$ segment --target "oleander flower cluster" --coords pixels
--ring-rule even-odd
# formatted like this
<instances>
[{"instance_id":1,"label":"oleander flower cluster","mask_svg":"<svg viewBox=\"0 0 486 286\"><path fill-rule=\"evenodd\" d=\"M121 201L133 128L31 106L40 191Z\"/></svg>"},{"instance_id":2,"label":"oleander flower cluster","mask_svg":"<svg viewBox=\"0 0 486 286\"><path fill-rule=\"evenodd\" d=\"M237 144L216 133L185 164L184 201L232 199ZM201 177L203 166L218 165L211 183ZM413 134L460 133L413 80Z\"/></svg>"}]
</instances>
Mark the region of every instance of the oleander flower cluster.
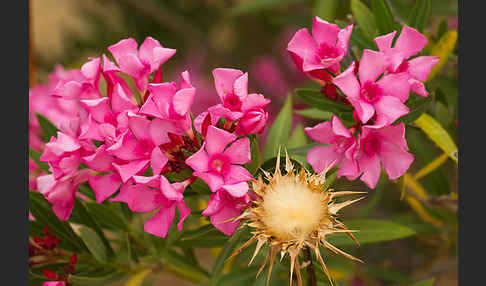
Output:
<instances>
[{"instance_id":1,"label":"oleander flower cluster","mask_svg":"<svg viewBox=\"0 0 486 286\"><path fill-rule=\"evenodd\" d=\"M343 29L336 25L315 17L312 26L312 35L304 28L297 31L289 43L287 49L298 68L312 79L320 83L324 90L337 92L337 87L343 96L335 95L332 99L353 106L353 114L356 124L346 127L337 115L330 120L305 129L306 134L313 140L326 145L313 147L307 154L307 160L317 173L338 166L337 177L344 176L350 180L360 179L371 188L375 188L381 172L382 166L390 179L397 179L405 173L415 158L409 153L405 135L405 125L401 123L395 124L396 120L409 113L409 109L405 104L411 91L423 97L429 96L424 84L433 66L438 62L439 58L431 56L415 56L427 45L427 38L415 29L407 26L403 27L399 36L395 37L397 31L374 38L378 51L364 49L360 60L353 62L341 72L341 62L347 54L349 41L353 27L352 23Z\"/></svg>"},{"instance_id":2,"label":"oleander flower cluster","mask_svg":"<svg viewBox=\"0 0 486 286\"><path fill-rule=\"evenodd\" d=\"M218 68L213 70L215 90L221 101L195 117L190 110L198 89L192 84L189 71L182 72L176 81L163 81L162 65L175 54L176 50L164 47L155 39L147 37L140 47L134 39L129 38L107 47L113 58L104 54L100 57L92 58L79 69L68 72L59 67L50 77L47 85L30 90L31 144L35 143L35 149L43 152L39 161L48 163L50 173L37 172L36 181L31 184L31 188L36 189L51 203L54 213L64 221L70 217L80 184L88 183L94 192L97 202L124 202L132 212L154 212L153 216L144 223L144 230L151 234L165 238L177 211L179 215L177 226L180 232L185 220L191 211L186 204L184 196L185 190L199 178L207 184L212 193L202 216L208 216L216 228L230 236L240 222L227 220L236 217L249 202L248 182L254 178L243 166L251 161L249 135L262 133L269 114L264 110L270 101L261 94L248 92L248 74L236 69ZM59 130L46 144L42 142L35 113L40 113L50 120ZM189 170L187 177L175 180L170 174L184 174L184 170ZM31 171L39 170L35 163L31 162Z\"/></svg>"}]
</instances>

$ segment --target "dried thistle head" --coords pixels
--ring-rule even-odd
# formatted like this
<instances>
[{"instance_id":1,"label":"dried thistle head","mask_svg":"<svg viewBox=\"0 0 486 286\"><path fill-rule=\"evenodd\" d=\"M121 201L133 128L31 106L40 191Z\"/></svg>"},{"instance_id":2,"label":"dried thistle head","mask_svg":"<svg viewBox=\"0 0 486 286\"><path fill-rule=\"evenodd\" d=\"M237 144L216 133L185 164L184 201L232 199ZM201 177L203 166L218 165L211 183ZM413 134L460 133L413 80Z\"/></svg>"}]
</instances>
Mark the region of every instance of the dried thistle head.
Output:
<instances>
[{"instance_id":1,"label":"dried thistle head","mask_svg":"<svg viewBox=\"0 0 486 286\"><path fill-rule=\"evenodd\" d=\"M363 198L336 203L333 198L343 196L364 193L347 191L339 192L334 192L330 189L323 190L325 181L325 172L318 174L312 174L303 168L297 174L287 154L285 168L287 173L283 176L280 170L280 160L277 158L276 169L273 175L265 171L263 172L269 183L265 183L261 175L251 183L257 198L252 203L237 219L241 219L246 225L253 229L251 238L232 254L232 258L253 243L257 243L250 265L264 244L268 244L270 248L263 263L258 271L257 276L261 273L266 264L269 263L267 286L269 281L276 255L280 252L282 260L288 252L290 259L290 286L294 270L297 277L298 285L302 285L300 270L299 254L306 246L314 252L328 278L332 282L329 272L320 254L319 246L323 246L335 253L360 262L362 261L332 245L326 240L327 236L336 233L346 233L359 245L353 234L354 230L350 230L336 218L337 212L341 209Z\"/></svg>"}]
</instances>

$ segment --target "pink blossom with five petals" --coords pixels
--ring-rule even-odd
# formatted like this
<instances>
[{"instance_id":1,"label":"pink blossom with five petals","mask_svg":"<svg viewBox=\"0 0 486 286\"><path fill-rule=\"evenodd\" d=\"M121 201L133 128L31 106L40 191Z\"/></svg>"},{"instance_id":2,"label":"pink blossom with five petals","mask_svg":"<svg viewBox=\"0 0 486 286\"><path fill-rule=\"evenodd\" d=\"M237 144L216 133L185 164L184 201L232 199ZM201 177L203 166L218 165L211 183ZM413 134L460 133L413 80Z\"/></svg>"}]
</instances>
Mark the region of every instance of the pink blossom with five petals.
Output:
<instances>
[{"instance_id":1,"label":"pink blossom with five petals","mask_svg":"<svg viewBox=\"0 0 486 286\"><path fill-rule=\"evenodd\" d=\"M354 157L357 145L357 142L352 132L345 127L337 116L332 116L331 121L320 123L313 127L309 127L305 128L306 134L312 139L320 143L329 144L328 146L316 146L309 150L306 159L316 172L319 173L332 168L337 165L339 165L337 176L346 176L348 179L353 180L357 178L359 174L359 170L357 162Z\"/></svg>"},{"instance_id":2,"label":"pink blossom with five petals","mask_svg":"<svg viewBox=\"0 0 486 286\"><path fill-rule=\"evenodd\" d=\"M433 66L439 61L439 57L431 56L421 56L410 59L409 58L419 53L427 44L427 38L417 30L408 26L404 26L394 46L392 48L392 43L396 33L396 31L376 38L374 39L380 51L384 53L388 58L389 64L386 69L390 73L399 73L404 72L410 75L409 83L412 91L422 96L427 97L428 93L423 83L425 82Z\"/></svg>"},{"instance_id":3,"label":"pink blossom with five petals","mask_svg":"<svg viewBox=\"0 0 486 286\"><path fill-rule=\"evenodd\" d=\"M409 108L402 103L408 99L410 88L408 81L410 76L406 73L386 74L379 78L384 73L388 63L387 59L383 53L364 49L362 57L358 69L359 81L355 74L355 61L342 73L334 78L332 82L340 88L354 108L360 121L365 125L376 114L375 126L381 127L392 124L395 120L409 112Z\"/></svg>"},{"instance_id":4,"label":"pink blossom with five petals","mask_svg":"<svg viewBox=\"0 0 486 286\"><path fill-rule=\"evenodd\" d=\"M360 178L366 185L373 189L376 185L380 176L381 170L380 164L382 165L389 178L393 180L398 178L404 174L414 160L414 156L408 152L408 148L405 137L405 125L401 122L400 124L388 126L381 128L376 128L372 126L362 126L362 132L359 136L359 148L356 153L356 159L359 165L360 171L363 175Z\"/></svg>"},{"instance_id":5,"label":"pink blossom with five petals","mask_svg":"<svg viewBox=\"0 0 486 286\"><path fill-rule=\"evenodd\" d=\"M194 175L200 178L207 183L211 190L215 192L222 188L230 192L237 194L245 193L248 188L246 182L253 178L251 174L241 165L247 163L251 160L250 145L249 139L245 137L239 139L233 134L213 126L209 126L207 132L206 140L200 150L195 153L190 157L186 159L185 163L195 170ZM244 184L237 184L244 182Z\"/></svg>"}]
</instances>

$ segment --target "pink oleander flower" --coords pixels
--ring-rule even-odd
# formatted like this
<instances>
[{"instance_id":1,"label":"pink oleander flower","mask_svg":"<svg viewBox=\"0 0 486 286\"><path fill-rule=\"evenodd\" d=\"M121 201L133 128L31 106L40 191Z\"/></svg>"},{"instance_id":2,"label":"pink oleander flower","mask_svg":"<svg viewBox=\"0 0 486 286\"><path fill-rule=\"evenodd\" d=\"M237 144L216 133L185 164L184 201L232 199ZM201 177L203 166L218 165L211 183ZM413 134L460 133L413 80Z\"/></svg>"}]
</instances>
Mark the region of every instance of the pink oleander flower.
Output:
<instances>
[{"instance_id":1,"label":"pink oleander flower","mask_svg":"<svg viewBox=\"0 0 486 286\"><path fill-rule=\"evenodd\" d=\"M360 121L365 125L376 114L375 126L381 127L392 124L395 120L409 112L409 108L402 103L408 99L410 87L408 81L410 76L406 73L386 74L377 80L384 72L388 64L386 56L382 53L365 49L359 64L358 73L359 81L355 74L355 61L342 73L334 78L332 82L340 88L354 108Z\"/></svg>"},{"instance_id":2,"label":"pink oleander flower","mask_svg":"<svg viewBox=\"0 0 486 286\"><path fill-rule=\"evenodd\" d=\"M195 171L193 175L198 177L205 181L214 193L222 188L231 193L234 193L236 197L240 197L242 193L246 193L248 186L246 182L252 179L252 175L241 165L250 162L251 158L249 138L245 137L236 140L238 136L213 126L209 126L207 132L206 139L201 148L184 162L191 167ZM244 184L238 184L244 182Z\"/></svg>"},{"instance_id":3,"label":"pink oleander flower","mask_svg":"<svg viewBox=\"0 0 486 286\"><path fill-rule=\"evenodd\" d=\"M373 189L376 185L381 173L381 169L380 165L382 165L389 178L393 180L398 178L404 174L414 160L414 156L407 152L408 148L405 137L405 125L402 123L390 126L382 128L376 128L372 126L362 126L362 132L359 136L359 148L356 152L356 159L358 163L360 171L363 175L360 178L366 185Z\"/></svg>"},{"instance_id":4,"label":"pink oleander flower","mask_svg":"<svg viewBox=\"0 0 486 286\"><path fill-rule=\"evenodd\" d=\"M439 57L431 56L420 56L409 60L409 58L419 53L427 44L427 38L417 30L408 26L404 26L394 46L392 48L392 43L396 33L396 31L376 38L374 39L380 51L384 53L388 58L389 65L387 67L387 71L390 73L406 73L410 76L409 83L412 91L422 96L427 97L428 93L425 88L424 83L433 66L439 61Z\"/></svg>"},{"instance_id":5,"label":"pink oleander flower","mask_svg":"<svg viewBox=\"0 0 486 286\"><path fill-rule=\"evenodd\" d=\"M246 207L250 201L248 196L246 195L239 197L235 197L231 194L225 190L221 190L211 195L210 199L206 208L202 213L203 216L210 216L210 220L213 225L219 230L225 234L231 236L239 225L240 221L239 220L233 221L228 221L241 215L242 209Z\"/></svg>"},{"instance_id":6,"label":"pink oleander flower","mask_svg":"<svg viewBox=\"0 0 486 286\"><path fill-rule=\"evenodd\" d=\"M99 81L101 69L101 62L100 58L92 58L89 62L85 63L80 70L71 71L64 79L60 80L52 92L55 97L66 99L88 99L100 97L99 88Z\"/></svg>"},{"instance_id":7,"label":"pink oleander flower","mask_svg":"<svg viewBox=\"0 0 486 286\"><path fill-rule=\"evenodd\" d=\"M181 75L181 81L178 89L175 82L169 82L154 84L149 84L148 89L150 94L146 101L140 110L140 114L151 116L173 122L176 127L187 133L192 133L192 125L190 115L190 111L196 92L196 88L192 86L189 73L188 71L184 71Z\"/></svg>"},{"instance_id":8,"label":"pink oleander flower","mask_svg":"<svg viewBox=\"0 0 486 286\"><path fill-rule=\"evenodd\" d=\"M138 43L132 38L124 39L117 43L108 47L108 49L112 54L119 66L121 71L131 76L135 81L137 88L144 93L148 84L148 79L149 75L156 71L160 66L175 54L176 50L174 49L165 48L156 40L148 36L137 51Z\"/></svg>"},{"instance_id":9,"label":"pink oleander flower","mask_svg":"<svg viewBox=\"0 0 486 286\"><path fill-rule=\"evenodd\" d=\"M268 114L264 108L271 102L261 94L252 93L248 95L248 73L244 73L240 70L224 68L218 68L213 70L213 75L215 82L215 87L222 103L208 108L208 111L202 113L194 120L194 124L197 130L203 133L201 128L202 124L208 115L210 116L210 124L215 125L222 116L229 121L237 121L236 130L237 135L242 136L252 134L262 133L268 119Z\"/></svg>"},{"instance_id":10,"label":"pink oleander flower","mask_svg":"<svg viewBox=\"0 0 486 286\"><path fill-rule=\"evenodd\" d=\"M332 168L337 165L339 165L337 174L339 177L344 176L351 180L356 179L359 174L359 170L357 162L354 158L355 152L357 148L357 142L352 132L345 127L337 116L332 116L331 121L321 123L311 128L307 127L305 130L306 134L312 139L320 143L329 144L329 146L318 146L311 148L307 154L307 161L313 168L315 172L319 173Z\"/></svg>"},{"instance_id":11,"label":"pink oleander flower","mask_svg":"<svg viewBox=\"0 0 486 286\"><path fill-rule=\"evenodd\" d=\"M158 209L158 211L152 218L145 222L144 229L148 233L165 238L174 218L176 207L181 215L177 227L181 232L184 221L190 213L190 209L186 205L183 198L183 194L185 187L185 183L171 183L163 176L157 175L152 177L134 176L134 180L137 184L131 185L127 184L122 187L118 195L109 201L117 201L127 203L131 211L138 212L150 212Z\"/></svg>"},{"instance_id":12,"label":"pink oleander flower","mask_svg":"<svg viewBox=\"0 0 486 286\"><path fill-rule=\"evenodd\" d=\"M322 70L326 69L333 73L339 72L340 68L339 64L344 57L347 51L349 39L352 33L353 25L349 25L344 29L340 29L337 25L326 22L318 17L313 18L312 37L306 28L298 30L288 44L287 49L295 63L301 70L311 77L326 81L327 76L323 77Z\"/></svg>"},{"instance_id":13,"label":"pink oleander flower","mask_svg":"<svg viewBox=\"0 0 486 286\"><path fill-rule=\"evenodd\" d=\"M63 177L56 179L53 174L44 175L37 178L37 184L39 192L52 204L53 211L59 219L64 220L68 219L73 209L76 191L79 185L87 181L92 171L88 169L83 169L67 175Z\"/></svg>"}]
</instances>

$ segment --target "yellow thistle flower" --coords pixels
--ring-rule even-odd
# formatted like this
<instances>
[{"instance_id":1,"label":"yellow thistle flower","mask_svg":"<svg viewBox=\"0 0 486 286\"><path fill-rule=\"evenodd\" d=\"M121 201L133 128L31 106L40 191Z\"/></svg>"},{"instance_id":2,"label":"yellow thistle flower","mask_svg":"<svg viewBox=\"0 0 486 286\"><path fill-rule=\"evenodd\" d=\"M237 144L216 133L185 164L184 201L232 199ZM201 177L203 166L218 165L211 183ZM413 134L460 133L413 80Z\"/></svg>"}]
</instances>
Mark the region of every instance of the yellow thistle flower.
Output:
<instances>
[{"instance_id":1,"label":"yellow thistle flower","mask_svg":"<svg viewBox=\"0 0 486 286\"><path fill-rule=\"evenodd\" d=\"M326 241L326 236L336 233L346 233L359 245L352 232L357 231L347 229L345 225L336 219L337 212L344 207L362 199L363 197L338 203L334 202L334 198L342 196L364 193L347 191L337 192L331 192L331 189L323 190L325 179L325 172L318 174L312 174L303 168L297 174L287 154L285 168L287 173L283 176L280 170L280 160L277 160L276 169L273 175L264 171L268 184L265 183L261 175L257 179L252 181L253 190L258 196L246 210L238 217L233 220L243 220L242 227L247 226L253 229L251 238L232 254L230 258L235 256L256 241L256 248L250 261L249 266L266 242L270 247L265 259L257 273L257 278L267 263L269 263L267 280L268 284L276 256L280 252L282 260L288 252L290 259L290 285L292 285L293 272L296 271L298 286L302 285L300 270L301 266L298 257L302 250L307 247L314 252L328 278L332 282L329 272L321 256L319 249L321 245L335 253L360 262L361 260L345 252Z\"/></svg>"}]
</instances>

